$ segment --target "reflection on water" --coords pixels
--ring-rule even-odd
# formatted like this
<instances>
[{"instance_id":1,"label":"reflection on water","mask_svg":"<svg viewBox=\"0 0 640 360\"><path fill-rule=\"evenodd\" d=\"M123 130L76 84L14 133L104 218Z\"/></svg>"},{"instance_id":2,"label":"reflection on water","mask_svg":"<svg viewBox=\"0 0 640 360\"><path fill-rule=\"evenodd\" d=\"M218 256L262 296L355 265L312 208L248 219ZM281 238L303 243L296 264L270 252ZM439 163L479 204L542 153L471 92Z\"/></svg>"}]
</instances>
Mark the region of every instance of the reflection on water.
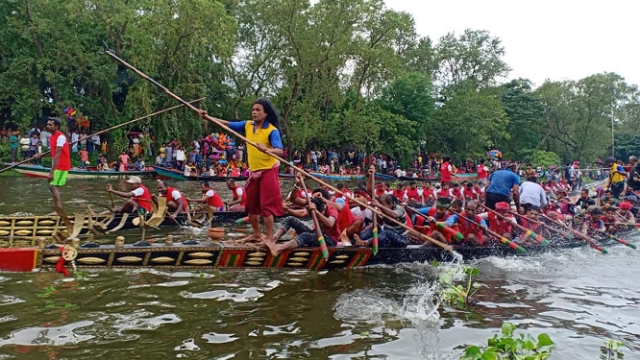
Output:
<instances>
[{"instance_id":1,"label":"reflection on water","mask_svg":"<svg viewBox=\"0 0 640 360\"><path fill-rule=\"evenodd\" d=\"M249 271L171 272L155 270L137 270L87 271L78 278L63 279L55 272L0 275L0 357L27 359L85 359L89 358L184 359L457 359L464 344L482 344L498 330L503 321L510 321L531 334L548 333L558 345L554 359L596 359L603 341L612 338L623 341L626 359L640 358L640 285L637 281L637 253L625 247L613 247L606 256L589 249L576 249L527 258L488 258L473 263L480 268L478 304L467 312L446 308L437 310L434 281L438 271L428 265L414 264L341 271L308 272L302 271ZM0 208L1 213L24 211L41 214L50 211L47 188L38 180L0 178L0 186L12 190L0 192L0 202L8 204ZM75 204L109 202L102 182L74 181ZM179 230L180 237L202 238L204 233L187 228ZM183 187L190 196L198 195L197 183L189 183ZM70 207L72 194L66 193L65 204ZM26 203L19 203L26 192L30 196ZM162 234L151 234L160 240Z\"/></svg>"}]
</instances>

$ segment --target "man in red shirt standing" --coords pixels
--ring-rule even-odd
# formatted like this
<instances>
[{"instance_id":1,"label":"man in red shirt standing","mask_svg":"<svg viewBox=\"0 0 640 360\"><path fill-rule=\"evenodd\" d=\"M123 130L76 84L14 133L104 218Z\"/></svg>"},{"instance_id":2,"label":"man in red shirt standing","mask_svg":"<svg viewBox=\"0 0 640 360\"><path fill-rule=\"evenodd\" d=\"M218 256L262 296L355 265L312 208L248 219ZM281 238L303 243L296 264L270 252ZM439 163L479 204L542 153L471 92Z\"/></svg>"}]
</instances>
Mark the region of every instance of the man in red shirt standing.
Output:
<instances>
[{"instance_id":1,"label":"man in red shirt standing","mask_svg":"<svg viewBox=\"0 0 640 360\"><path fill-rule=\"evenodd\" d=\"M59 119L55 118L49 118L46 125L47 131L51 133L50 142L52 161L51 169L47 179L53 198L55 212L62 218L68 230L72 229L72 225L62 207L60 199L59 187L63 187L66 183L68 172L71 168L69 144L66 136L59 129L61 124Z\"/></svg>"},{"instance_id":2,"label":"man in red shirt standing","mask_svg":"<svg viewBox=\"0 0 640 360\"><path fill-rule=\"evenodd\" d=\"M451 157L446 155L443 159L443 163L442 163L440 168L441 184L447 184L451 183L452 179L452 174L453 170L451 164L450 165Z\"/></svg>"}]
</instances>

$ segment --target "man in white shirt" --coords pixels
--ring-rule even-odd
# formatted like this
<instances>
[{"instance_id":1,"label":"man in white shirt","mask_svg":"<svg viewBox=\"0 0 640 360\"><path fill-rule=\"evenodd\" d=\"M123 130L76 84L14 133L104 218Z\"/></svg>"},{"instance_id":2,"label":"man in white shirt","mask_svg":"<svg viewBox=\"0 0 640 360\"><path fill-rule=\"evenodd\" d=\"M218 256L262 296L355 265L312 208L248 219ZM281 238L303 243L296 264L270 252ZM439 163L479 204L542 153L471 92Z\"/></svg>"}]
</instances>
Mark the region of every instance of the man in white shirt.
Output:
<instances>
[{"instance_id":1,"label":"man in white shirt","mask_svg":"<svg viewBox=\"0 0 640 360\"><path fill-rule=\"evenodd\" d=\"M529 177L520 187L519 194L520 192L520 204L524 209L525 213L533 206L541 209L546 206L548 202L546 194L542 186L537 183L537 177Z\"/></svg>"},{"instance_id":2,"label":"man in white shirt","mask_svg":"<svg viewBox=\"0 0 640 360\"><path fill-rule=\"evenodd\" d=\"M49 148L49 138L51 137L51 133L49 133L45 128L44 130L40 132L40 141L42 142L42 146Z\"/></svg>"}]
</instances>

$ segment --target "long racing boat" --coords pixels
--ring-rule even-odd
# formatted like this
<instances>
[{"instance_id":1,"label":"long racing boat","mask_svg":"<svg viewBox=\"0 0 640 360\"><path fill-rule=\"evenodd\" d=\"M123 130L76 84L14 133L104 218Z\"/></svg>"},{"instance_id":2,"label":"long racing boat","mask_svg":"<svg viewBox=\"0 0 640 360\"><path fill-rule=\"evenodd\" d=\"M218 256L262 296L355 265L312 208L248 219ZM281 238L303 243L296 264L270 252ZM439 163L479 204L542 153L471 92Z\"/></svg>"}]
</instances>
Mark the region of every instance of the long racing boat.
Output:
<instances>
[{"instance_id":1,"label":"long racing boat","mask_svg":"<svg viewBox=\"0 0 640 360\"><path fill-rule=\"evenodd\" d=\"M192 240L182 243L174 243L168 239L165 243L140 242L127 245L101 245L94 243L87 243L77 247L52 245L36 247L0 249L0 271L32 271L36 269L51 269L62 266L92 269L127 268L200 269L234 268L255 269L290 269L327 270L350 268L377 265L390 265L415 262L426 263L433 261L452 261L454 257L452 253L435 246L417 246L411 245L405 248L380 248L375 256L370 247L329 247L328 258L324 258L319 248L298 248L283 252L277 256L272 256L266 247L238 246ZM453 246L466 261L490 256L523 256L507 246L496 245L487 247L467 246ZM586 242L579 240L559 240L547 246L537 244L527 247L527 252L523 255L534 255L556 250L578 248L586 246Z\"/></svg>"}]
</instances>

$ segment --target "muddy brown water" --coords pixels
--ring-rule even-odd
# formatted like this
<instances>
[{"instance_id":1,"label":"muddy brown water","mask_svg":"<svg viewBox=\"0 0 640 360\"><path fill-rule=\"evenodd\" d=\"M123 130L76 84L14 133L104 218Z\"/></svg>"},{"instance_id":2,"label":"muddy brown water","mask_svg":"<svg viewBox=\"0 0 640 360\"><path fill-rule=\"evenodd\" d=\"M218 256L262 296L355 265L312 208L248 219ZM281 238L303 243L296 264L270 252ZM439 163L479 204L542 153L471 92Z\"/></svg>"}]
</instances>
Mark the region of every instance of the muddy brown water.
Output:
<instances>
[{"instance_id":1,"label":"muddy brown water","mask_svg":"<svg viewBox=\"0 0 640 360\"><path fill-rule=\"evenodd\" d=\"M324 272L288 271L243 271L172 272L152 270L81 271L76 277L64 278L54 272L0 273L0 359L258 359L458 359L465 344L481 344L498 331L503 321L515 322L520 330L535 335L546 331L558 345L551 359L598 359L603 342L609 339L622 340L625 359L640 359L640 292L638 252L624 247L611 247L608 256L586 248L521 258L487 258L470 263L480 269L478 303L467 311L434 307L437 270L425 263ZM51 211L50 195L44 180L18 178L0 178L0 214L24 213L43 214ZM107 204L111 201L105 191L106 181L71 180L63 193L64 206L69 212L85 210L87 204ZM158 238L170 231L179 238L203 238L206 234L192 229L173 229L150 235ZM198 196L198 183L177 184L189 196ZM227 199L232 195L222 184L215 184ZM124 189L124 180L112 180L114 187ZM133 231L125 235L134 240L140 233ZM150 189L156 189L153 180L144 180Z\"/></svg>"}]
</instances>

